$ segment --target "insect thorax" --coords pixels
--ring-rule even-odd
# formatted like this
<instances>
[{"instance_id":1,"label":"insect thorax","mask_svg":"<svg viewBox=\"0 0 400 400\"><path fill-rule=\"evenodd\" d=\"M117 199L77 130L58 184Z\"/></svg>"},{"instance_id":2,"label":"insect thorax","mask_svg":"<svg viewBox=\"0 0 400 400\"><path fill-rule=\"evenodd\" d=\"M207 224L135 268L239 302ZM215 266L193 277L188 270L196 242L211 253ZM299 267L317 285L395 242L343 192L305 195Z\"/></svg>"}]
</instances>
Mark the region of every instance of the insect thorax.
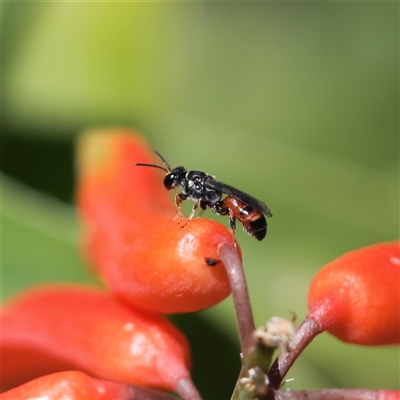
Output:
<instances>
[{"instance_id":1,"label":"insect thorax","mask_svg":"<svg viewBox=\"0 0 400 400\"><path fill-rule=\"evenodd\" d=\"M219 202L221 197L221 192L213 188L206 186L205 183L212 178L208 175L203 172L194 170L186 173L186 187L183 187L183 193L189 198L195 201L201 200L209 205L215 204Z\"/></svg>"}]
</instances>

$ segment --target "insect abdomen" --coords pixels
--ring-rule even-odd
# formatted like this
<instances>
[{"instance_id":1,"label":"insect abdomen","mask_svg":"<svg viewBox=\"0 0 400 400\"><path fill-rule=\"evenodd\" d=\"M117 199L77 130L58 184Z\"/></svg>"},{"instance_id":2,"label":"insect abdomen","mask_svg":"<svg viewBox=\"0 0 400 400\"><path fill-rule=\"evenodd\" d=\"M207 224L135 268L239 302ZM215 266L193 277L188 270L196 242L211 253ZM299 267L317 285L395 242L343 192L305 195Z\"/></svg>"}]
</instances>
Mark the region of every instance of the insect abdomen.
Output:
<instances>
[{"instance_id":1,"label":"insect abdomen","mask_svg":"<svg viewBox=\"0 0 400 400\"><path fill-rule=\"evenodd\" d=\"M257 219L253 220L248 223L250 229L248 229L247 224L243 224L244 229L253 237L260 241L266 236L267 230L267 222L265 217L261 214Z\"/></svg>"}]
</instances>

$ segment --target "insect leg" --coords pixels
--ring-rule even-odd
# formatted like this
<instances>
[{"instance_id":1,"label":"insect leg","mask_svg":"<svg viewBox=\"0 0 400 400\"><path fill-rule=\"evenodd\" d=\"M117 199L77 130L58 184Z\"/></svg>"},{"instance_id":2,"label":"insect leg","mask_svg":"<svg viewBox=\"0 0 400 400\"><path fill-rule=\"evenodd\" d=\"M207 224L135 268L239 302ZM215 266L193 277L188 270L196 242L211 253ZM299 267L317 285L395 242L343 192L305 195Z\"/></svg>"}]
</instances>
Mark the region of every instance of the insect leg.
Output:
<instances>
[{"instance_id":1,"label":"insect leg","mask_svg":"<svg viewBox=\"0 0 400 400\"><path fill-rule=\"evenodd\" d=\"M185 198L180 194L182 193L177 193L175 196L175 203L177 210L177 217L179 218L178 225L182 222L183 218L183 215L181 211L181 206L182 202L187 198Z\"/></svg>"},{"instance_id":2,"label":"insect leg","mask_svg":"<svg viewBox=\"0 0 400 400\"><path fill-rule=\"evenodd\" d=\"M213 206L208 203L210 202L203 200L205 199L200 199L200 205L199 203L201 210L199 214L199 217L202 216L202 215L207 208L208 207L215 212L212 207Z\"/></svg>"},{"instance_id":3,"label":"insect leg","mask_svg":"<svg viewBox=\"0 0 400 400\"><path fill-rule=\"evenodd\" d=\"M232 211L230 209L229 211L229 224L231 229L234 242L234 243L236 247L236 218L234 216Z\"/></svg>"},{"instance_id":4,"label":"insect leg","mask_svg":"<svg viewBox=\"0 0 400 400\"><path fill-rule=\"evenodd\" d=\"M223 208L217 208L215 212L219 215L223 216L226 215L230 214L230 209L227 207Z\"/></svg>"},{"instance_id":5,"label":"insect leg","mask_svg":"<svg viewBox=\"0 0 400 400\"><path fill-rule=\"evenodd\" d=\"M188 225L193 217L201 201L199 198L194 204L191 213L188 218L186 222L181 227L181 229Z\"/></svg>"}]
</instances>

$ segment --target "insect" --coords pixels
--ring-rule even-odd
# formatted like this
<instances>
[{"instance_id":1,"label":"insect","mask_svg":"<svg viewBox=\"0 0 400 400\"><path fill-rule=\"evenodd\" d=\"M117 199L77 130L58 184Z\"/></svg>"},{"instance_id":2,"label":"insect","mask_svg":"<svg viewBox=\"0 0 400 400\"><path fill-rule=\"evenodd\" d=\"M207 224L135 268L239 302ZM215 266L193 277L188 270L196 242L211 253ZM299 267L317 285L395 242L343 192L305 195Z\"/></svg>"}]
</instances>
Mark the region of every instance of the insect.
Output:
<instances>
[{"instance_id":1,"label":"insect","mask_svg":"<svg viewBox=\"0 0 400 400\"><path fill-rule=\"evenodd\" d=\"M159 152L155 151L165 166L155 164L137 163L134 165L141 166L158 168L166 172L164 179L164 185L167 190L172 190L181 186L181 192L175 195L175 202L181 223L183 216L180 208L183 201L189 199L195 201L190 215L182 228L186 226L191 220L199 206L203 210L209 209L219 215L229 215L229 222L235 241L236 220L239 220L243 225L243 229L251 236L261 241L266 235L267 231L267 222L265 216L272 217L272 214L266 204L243 192L231 186L219 181L214 177L203 172L195 170L187 171L182 165L172 169ZM228 196L223 198L224 193Z\"/></svg>"}]
</instances>

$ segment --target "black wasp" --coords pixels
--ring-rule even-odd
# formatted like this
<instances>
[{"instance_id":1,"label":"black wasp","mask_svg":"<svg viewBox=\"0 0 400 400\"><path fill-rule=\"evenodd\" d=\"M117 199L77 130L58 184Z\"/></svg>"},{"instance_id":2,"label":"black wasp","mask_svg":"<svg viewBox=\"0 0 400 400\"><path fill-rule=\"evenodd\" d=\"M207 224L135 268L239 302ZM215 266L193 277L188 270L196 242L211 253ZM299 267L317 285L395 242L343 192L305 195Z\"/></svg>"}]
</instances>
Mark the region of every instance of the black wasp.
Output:
<instances>
[{"instance_id":1,"label":"black wasp","mask_svg":"<svg viewBox=\"0 0 400 400\"><path fill-rule=\"evenodd\" d=\"M243 192L231 186L219 181L212 176L198 170L187 171L182 165L173 169L157 151L155 151L163 162L164 166L154 164L136 163L135 166L142 166L158 168L166 172L164 180L164 186L169 190L176 189L179 185L183 191L175 195L175 201L181 221L183 217L180 208L182 201L189 199L195 201L190 215L187 221L182 228L190 222L199 206L203 211L208 208L218 215L228 215L230 226L235 237L236 219L240 221L243 225L243 229L251 236L261 241L266 235L267 231L267 222L265 216L272 217L272 214L266 204ZM228 195L222 200L223 194Z\"/></svg>"}]
</instances>

